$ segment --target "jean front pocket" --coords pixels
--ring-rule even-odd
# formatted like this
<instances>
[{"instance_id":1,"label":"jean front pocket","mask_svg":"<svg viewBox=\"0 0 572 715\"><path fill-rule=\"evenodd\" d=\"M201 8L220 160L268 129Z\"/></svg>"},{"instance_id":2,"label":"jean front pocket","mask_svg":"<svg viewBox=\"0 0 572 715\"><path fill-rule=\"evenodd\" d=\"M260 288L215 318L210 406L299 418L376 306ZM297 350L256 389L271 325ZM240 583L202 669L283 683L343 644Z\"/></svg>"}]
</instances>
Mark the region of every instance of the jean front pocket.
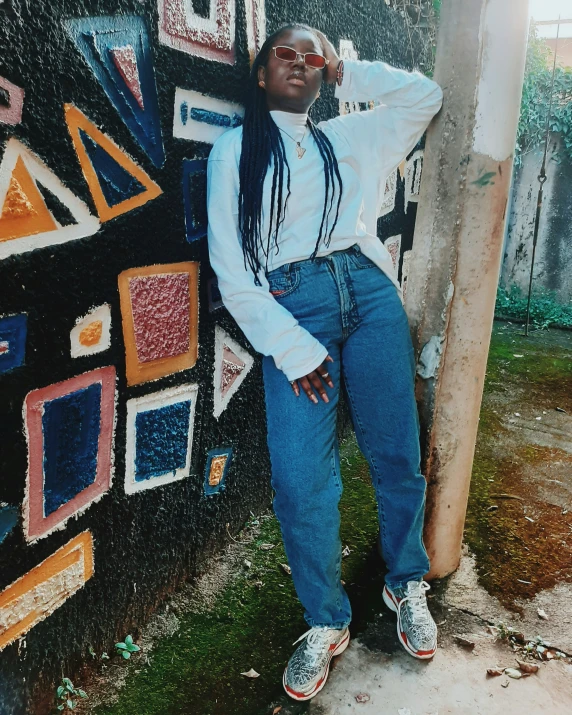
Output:
<instances>
[{"instance_id":1,"label":"jean front pocket","mask_svg":"<svg viewBox=\"0 0 572 715\"><path fill-rule=\"evenodd\" d=\"M267 274L267 278L269 285L269 289L272 295L277 298L283 298L293 293L300 286L300 273L298 267L294 264L287 264L276 269Z\"/></svg>"}]
</instances>

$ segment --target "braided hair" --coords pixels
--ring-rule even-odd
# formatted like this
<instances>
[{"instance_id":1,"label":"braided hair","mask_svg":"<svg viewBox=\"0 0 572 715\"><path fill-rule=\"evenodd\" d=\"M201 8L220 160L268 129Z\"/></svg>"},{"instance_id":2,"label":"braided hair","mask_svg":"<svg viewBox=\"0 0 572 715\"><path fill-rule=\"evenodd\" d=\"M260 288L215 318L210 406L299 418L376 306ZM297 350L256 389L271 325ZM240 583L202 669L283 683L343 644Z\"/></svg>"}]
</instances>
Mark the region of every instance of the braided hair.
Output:
<instances>
[{"instance_id":1,"label":"braided hair","mask_svg":"<svg viewBox=\"0 0 572 715\"><path fill-rule=\"evenodd\" d=\"M260 285L258 273L262 268L259 255L265 255L267 261L272 250L279 251L278 234L284 220L290 191L291 172L286 156L283 138L268 109L265 92L258 85L258 70L260 66L266 66L271 50L278 38L287 30L300 29L315 32L308 26L298 23L286 25L268 37L254 61L248 81L239 172L238 224L241 235L245 266L251 269L255 277L255 284ZM342 192L342 182L336 157L331 143L325 134L308 118L307 125L318 148L324 164L325 197L319 233L311 258L315 259L322 239L327 247L338 219ZM263 187L268 168L273 163L268 235L262 237L262 219ZM337 200L334 221L329 221L337 193Z\"/></svg>"}]
</instances>

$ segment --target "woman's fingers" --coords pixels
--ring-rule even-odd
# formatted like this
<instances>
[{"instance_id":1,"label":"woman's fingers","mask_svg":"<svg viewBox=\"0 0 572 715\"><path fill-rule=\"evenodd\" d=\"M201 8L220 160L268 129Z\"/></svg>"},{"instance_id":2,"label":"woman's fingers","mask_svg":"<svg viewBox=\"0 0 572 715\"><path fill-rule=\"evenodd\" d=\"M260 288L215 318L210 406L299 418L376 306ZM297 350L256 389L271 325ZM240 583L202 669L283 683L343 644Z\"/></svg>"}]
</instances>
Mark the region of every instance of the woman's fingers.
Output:
<instances>
[{"instance_id":1,"label":"woman's fingers","mask_svg":"<svg viewBox=\"0 0 572 715\"><path fill-rule=\"evenodd\" d=\"M301 378L290 383L297 398L300 394L300 387L306 395L313 403L318 404L319 400L316 396L315 391L319 394L321 398L324 402L329 403L329 399L325 389L323 381L332 389L334 385L325 363L329 362L333 362L333 358L329 354L325 359L323 364L319 366L316 370Z\"/></svg>"},{"instance_id":2,"label":"woman's fingers","mask_svg":"<svg viewBox=\"0 0 572 715\"><path fill-rule=\"evenodd\" d=\"M334 386L332 379L324 364L317 368L317 371L320 376L326 383L332 389Z\"/></svg>"}]
</instances>

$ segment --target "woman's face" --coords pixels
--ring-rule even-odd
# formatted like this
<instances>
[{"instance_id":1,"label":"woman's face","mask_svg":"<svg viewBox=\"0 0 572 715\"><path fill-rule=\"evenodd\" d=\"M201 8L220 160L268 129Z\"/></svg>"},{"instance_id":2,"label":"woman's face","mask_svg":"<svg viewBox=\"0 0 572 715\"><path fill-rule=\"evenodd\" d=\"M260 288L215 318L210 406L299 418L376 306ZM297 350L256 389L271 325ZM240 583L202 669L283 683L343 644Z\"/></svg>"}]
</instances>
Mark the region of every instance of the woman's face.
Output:
<instances>
[{"instance_id":1,"label":"woman's face","mask_svg":"<svg viewBox=\"0 0 572 715\"><path fill-rule=\"evenodd\" d=\"M278 110L299 113L306 113L318 95L321 86L323 75L323 70L318 70L307 66L299 56L294 62L286 62L275 57L275 52L271 50L266 67L259 67L258 80L263 82L269 110ZM276 39L274 46L287 46L302 54L311 52L323 55L323 51L318 39L313 33L303 29L292 29L286 31Z\"/></svg>"}]
</instances>

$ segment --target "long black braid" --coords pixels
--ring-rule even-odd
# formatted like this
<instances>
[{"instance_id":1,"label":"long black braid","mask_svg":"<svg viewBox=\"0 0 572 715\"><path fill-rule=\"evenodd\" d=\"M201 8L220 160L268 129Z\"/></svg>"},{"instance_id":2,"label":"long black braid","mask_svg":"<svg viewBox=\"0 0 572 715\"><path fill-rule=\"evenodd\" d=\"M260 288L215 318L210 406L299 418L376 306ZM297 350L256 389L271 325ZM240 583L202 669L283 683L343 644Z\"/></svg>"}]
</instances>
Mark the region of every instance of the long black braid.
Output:
<instances>
[{"instance_id":1,"label":"long black braid","mask_svg":"<svg viewBox=\"0 0 572 715\"><path fill-rule=\"evenodd\" d=\"M283 139L267 107L265 92L258 86L258 68L266 65L271 50L279 36L287 30L300 28L313 32L310 27L300 24L288 24L268 37L254 61L249 78L243 127L242 146L239 168L239 214L238 218L245 264L254 272L256 284L260 285L258 274L262 267L260 256L261 252L266 258L266 263L271 250L278 252L278 232L284 220L290 189L290 168L287 161ZM307 123L324 163L325 197L319 233L311 259L315 258L322 240L328 246L338 219L342 193L342 182L336 157L331 143L327 137L309 118ZM262 237L262 219L263 187L268 168L272 162L273 168L270 209L268 236ZM329 222L336 195L337 201L334 221Z\"/></svg>"}]
</instances>

